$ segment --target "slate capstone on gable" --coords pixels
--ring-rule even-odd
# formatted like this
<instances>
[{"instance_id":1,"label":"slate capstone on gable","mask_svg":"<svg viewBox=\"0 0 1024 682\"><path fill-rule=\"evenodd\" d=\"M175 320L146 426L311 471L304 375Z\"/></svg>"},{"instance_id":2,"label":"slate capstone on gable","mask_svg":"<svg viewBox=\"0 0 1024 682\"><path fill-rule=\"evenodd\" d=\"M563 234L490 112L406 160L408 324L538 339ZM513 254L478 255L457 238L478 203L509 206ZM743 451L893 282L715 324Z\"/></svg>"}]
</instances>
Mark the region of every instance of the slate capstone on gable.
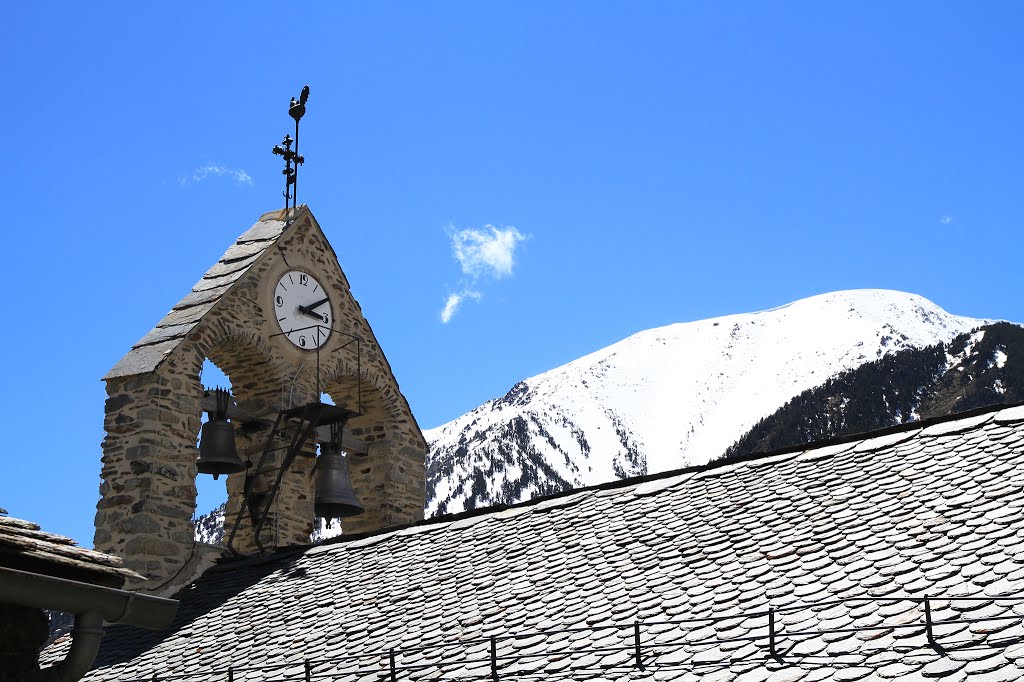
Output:
<instances>
[{"instance_id":1,"label":"slate capstone on gable","mask_svg":"<svg viewBox=\"0 0 1024 682\"><path fill-rule=\"evenodd\" d=\"M1016 680L1024 677L1024 405L966 417L923 423L842 442L592 488L517 506L415 524L404 528L217 566L179 595L181 603L173 629L156 635L111 627L88 681L209 680L232 680L305 680L307 660L312 678L336 680L737 680Z\"/></svg>"},{"instance_id":2,"label":"slate capstone on gable","mask_svg":"<svg viewBox=\"0 0 1024 682\"><path fill-rule=\"evenodd\" d=\"M283 217L283 211L273 211L263 215L255 225L241 235L236 241L193 287L192 292L178 302L166 316L147 334L132 346L132 350L127 354L103 377L103 381L141 374L155 370L166 356L180 344L197 324L204 314L226 294L228 290L265 251L274 245L283 232L287 224Z\"/></svg>"},{"instance_id":3,"label":"slate capstone on gable","mask_svg":"<svg viewBox=\"0 0 1024 682\"><path fill-rule=\"evenodd\" d=\"M386 359L348 284L334 251L308 208L302 205L285 216L281 210L268 213L238 238L180 302L103 377L107 384L101 498L97 506L95 546L123 558L128 567L147 578L144 584L132 586L164 593L186 583L220 555L219 551L195 545L194 536L196 438L200 428L202 389L199 373L207 357L229 376L239 409L272 422L281 410L317 401L324 391L338 404L362 413L350 421L346 433L365 444L365 452L352 455L349 467L355 491L368 511L362 516L344 520L345 532L367 531L422 519L426 443ZM274 314L273 290L281 276L296 268L313 274L330 295L335 332L319 351L319 374L316 354L296 347L280 334ZM287 470L260 539L264 547L274 548L307 543L313 524L313 443ZM243 460L258 461L269 431L246 435L236 428L236 445ZM244 473L227 477L229 528L241 514ZM253 552L257 545L249 515L244 514L234 549ZM256 479L257 494L271 488L275 471ZM282 451L266 467L279 467Z\"/></svg>"},{"instance_id":4,"label":"slate capstone on gable","mask_svg":"<svg viewBox=\"0 0 1024 682\"><path fill-rule=\"evenodd\" d=\"M137 579L142 577L123 567L124 563L119 557L105 554L77 546L73 539L44 531L36 523L3 515L0 509L0 563L3 567L80 582L118 588L122 586L128 578Z\"/></svg>"}]
</instances>

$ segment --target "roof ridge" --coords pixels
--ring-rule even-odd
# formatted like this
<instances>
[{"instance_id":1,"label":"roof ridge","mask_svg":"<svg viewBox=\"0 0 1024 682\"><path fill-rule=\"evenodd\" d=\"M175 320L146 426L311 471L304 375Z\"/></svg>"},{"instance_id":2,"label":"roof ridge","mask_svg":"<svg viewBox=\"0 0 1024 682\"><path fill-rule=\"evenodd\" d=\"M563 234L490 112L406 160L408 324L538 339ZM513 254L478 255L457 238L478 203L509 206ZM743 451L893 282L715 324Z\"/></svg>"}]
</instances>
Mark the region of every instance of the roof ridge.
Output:
<instances>
[{"instance_id":1,"label":"roof ridge","mask_svg":"<svg viewBox=\"0 0 1024 682\"><path fill-rule=\"evenodd\" d=\"M267 555L236 558L229 557L219 562L220 566L229 565L233 567L242 562L258 565L273 562L286 557L304 553L312 549L344 544L380 536L395 535L414 528L439 527L472 518L497 514L513 509L520 509L549 504L554 500L588 493L629 487L688 474L695 474L739 464L766 460L783 455L818 450L837 445L865 441L898 433L924 429L935 425L970 419L983 415L1023 407L1024 401L1014 403L992 405L952 414L915 421L857 434L853 434L765 452L756 452L732 458L720 458L701 465L695 465L642 476L614 480L590 486L569 489L561 492L512 504L500 504L441 516L437 516L406 524L387 527L364 533L337 536L318 544L293 545Z\"/></svg>"}]
</instances>

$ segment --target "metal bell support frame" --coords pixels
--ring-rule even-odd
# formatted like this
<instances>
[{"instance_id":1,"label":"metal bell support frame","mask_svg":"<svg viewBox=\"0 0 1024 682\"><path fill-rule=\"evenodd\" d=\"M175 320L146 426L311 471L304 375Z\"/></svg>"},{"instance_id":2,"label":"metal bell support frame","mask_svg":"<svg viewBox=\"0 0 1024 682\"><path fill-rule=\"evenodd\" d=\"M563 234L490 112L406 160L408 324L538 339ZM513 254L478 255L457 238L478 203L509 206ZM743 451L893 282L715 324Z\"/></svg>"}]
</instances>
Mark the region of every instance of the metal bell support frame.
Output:
<instances>
[{"instance_id":1,"label":"metal bell support frame","mask_svg":"<svg viewBox=\"0 0 1024 682\"><path fill-rule=\"evenodd\" d=\"M359 515L365 511L353 490L349 473L347 458L341 455L341 424L334 424L331 428L331 441L321 446L322 450L317 462L317 474L314 510L316 516L325 518L329 526L333 518L341 518Z\"/></svg>"},{"instance_id":2,"label":"metal bell support frame","mask_svg":"<svg viewBox=\"0 0 1024 682\"><path fill-rule=\"evenodd\" d=\"M208 411L209 419L201 428L199 451L199 456L196 463L199 473L212 474L215 480L222 474L229 474L243 471L245 466L238 456L234 438L234 428L227 418L230 396L227 391L217 388L214 393L215 405L213 410Z\"/></svg>"}]
</instances>

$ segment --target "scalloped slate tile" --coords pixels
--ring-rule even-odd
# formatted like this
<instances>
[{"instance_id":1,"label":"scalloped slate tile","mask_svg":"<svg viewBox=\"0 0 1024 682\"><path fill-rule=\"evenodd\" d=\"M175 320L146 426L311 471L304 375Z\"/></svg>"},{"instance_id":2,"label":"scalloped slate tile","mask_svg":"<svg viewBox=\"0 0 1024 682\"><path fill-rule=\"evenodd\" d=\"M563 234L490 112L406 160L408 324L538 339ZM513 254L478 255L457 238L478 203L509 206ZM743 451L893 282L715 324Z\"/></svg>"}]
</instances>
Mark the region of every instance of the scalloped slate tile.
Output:
<instances>
[{"instance_id":1,"label":"scalloped slate tile","mask_svg":"<svg viewBox=\"0 0 1024 682\"><path fill-rule=\"evenodd\" d=\"M144 633L113 625L85 682L121 682L170 673L215 679L209 667L288 665L366 652L358 673L332 669L329 678L338 682L389 678L388 650L397 648L397 680L491 679L488 636L499 635L498 676L608 680L862 680L934 679L996 682L1024 677L1024 479L1024 420L1011 409L891 434L745 463L680 472L624 486L586 490L508 510L432 523L263 558L222 563L182 594L177 624L166 633ZM776 635L781 661L769 658L766 608L779 608ZM920 596L931 596L933 635L948 655L928 644ZM639 620L645 670L633 668L633 622ZM64 656L67 642L44 652L50 661Z\"/></svg>"}]
</instances>

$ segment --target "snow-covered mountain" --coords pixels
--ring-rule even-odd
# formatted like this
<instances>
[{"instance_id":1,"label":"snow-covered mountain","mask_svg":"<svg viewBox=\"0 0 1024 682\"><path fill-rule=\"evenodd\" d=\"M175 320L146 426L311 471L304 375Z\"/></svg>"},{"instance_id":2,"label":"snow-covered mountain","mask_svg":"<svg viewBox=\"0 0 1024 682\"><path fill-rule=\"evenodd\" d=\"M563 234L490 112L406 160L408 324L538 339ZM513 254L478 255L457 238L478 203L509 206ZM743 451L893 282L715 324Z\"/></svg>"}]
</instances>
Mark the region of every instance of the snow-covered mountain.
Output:
<instances>
[{"instance_id":1,"label":"snow-covered mountain","mask_svg":"<svg viewBox=\"0 0 1024 682\"><path fill-rule=\"evenodd\" d=\"M215 545L220 545L224 538L225 510L226 503L223 503L216 508L194 519L195 526L194 535L196 541L203 543Z\"/></svg>"},{"instance_id":2,"label":"snow-covered mountain","mask_svg":"<svg viewBox=\"0 0 1024 682\"><path fill-rule=\"evenodd\" d=\"M488 402L449 423L425 432L430 448L427 478L427 516L491 504L513 502L573 487L703 463L716 458L759 421L802 392L820 385L836 374L906 348L919 348L946 341L989 321L952 315L918 295L886 290L852 290L819 295L765 311L671 325L642 332L565 365L517 383L505 396Z\"/></svg>"},{"instance_id":3,"label":"snow-covered mountain","mask_svg":"<svg viewBox=\"0 0 1024 682\"><path fill-rule=\"evenodd\" d=\"M213 510L196 518L194 536L196 541L207 544L220 545L224 543L225 527L225 502ZM341 524L335 521L329 528L323 518L316 518L314 525L314 530L310 537L310 542L315 544L327 539L338 536L342 534Z\"/></svg>"}]
</instances>

